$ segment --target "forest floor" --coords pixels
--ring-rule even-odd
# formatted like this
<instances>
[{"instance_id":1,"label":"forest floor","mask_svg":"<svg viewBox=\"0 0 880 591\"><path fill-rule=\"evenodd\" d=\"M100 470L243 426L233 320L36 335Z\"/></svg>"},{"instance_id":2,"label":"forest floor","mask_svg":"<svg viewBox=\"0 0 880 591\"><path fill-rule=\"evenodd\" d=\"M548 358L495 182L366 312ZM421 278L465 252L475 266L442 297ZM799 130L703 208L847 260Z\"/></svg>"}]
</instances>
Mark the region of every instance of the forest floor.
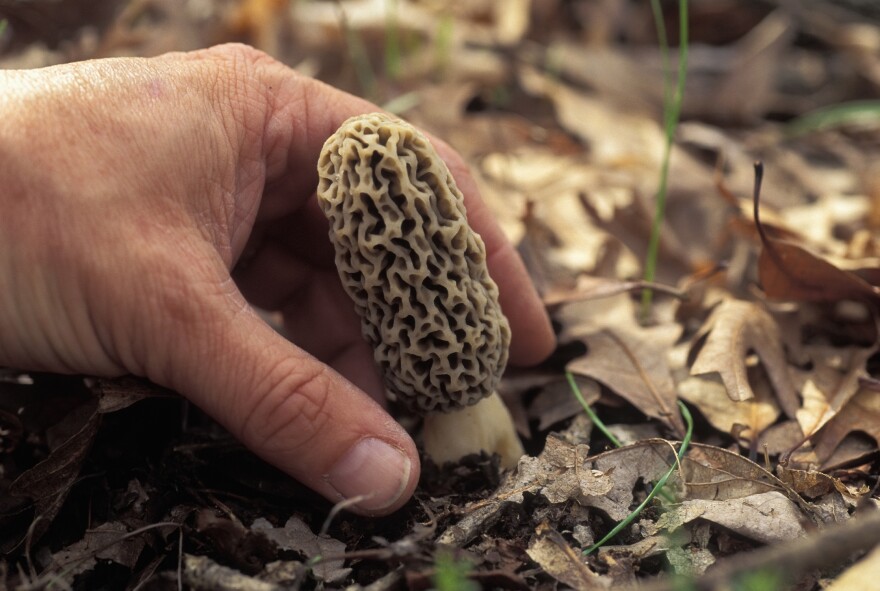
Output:
<instances>
[{"instance_id":1,"label":"forest floor","mask_svg":"<svg viewBox=\"0 0 880 591\"><path fill-rule=\"evenodd\" d=\"M180 397L131 378L111 381L1 370L0 390L0 588L19 589L568 589L878 589L880 527L875 507L880 473L880 357L877 353L880 262L880 9L871 1L693 0L689 3L687 78L672 149L655 279L642 281L665 151L664 98L675 79L681 38L677 2L660 2L671 51L664 60L650 3L619 0L363 0L359 1L197 0L0 0L0 16L8 21L0 40L0 68L34 67L105 56L148 56L231 41L250 42L298 70L375 102L449 142L466 157L485 199L523 256L555 322L560 346L541 367L508 370L501 388L529 453L512 473L500 471L496 459L476 456L442 469L426 462L415 499L391 517L369 519L342 512L262 462ZM753 193L756 159L764 164L759 221ZM647 506L606 543L594 545L643 503ZM571 385L608 427L597 430ZM653 287L653 305L644 313L640 301L645 287ZM417 435L419 421L401 416Z\"/></svg>"}]
</instances>

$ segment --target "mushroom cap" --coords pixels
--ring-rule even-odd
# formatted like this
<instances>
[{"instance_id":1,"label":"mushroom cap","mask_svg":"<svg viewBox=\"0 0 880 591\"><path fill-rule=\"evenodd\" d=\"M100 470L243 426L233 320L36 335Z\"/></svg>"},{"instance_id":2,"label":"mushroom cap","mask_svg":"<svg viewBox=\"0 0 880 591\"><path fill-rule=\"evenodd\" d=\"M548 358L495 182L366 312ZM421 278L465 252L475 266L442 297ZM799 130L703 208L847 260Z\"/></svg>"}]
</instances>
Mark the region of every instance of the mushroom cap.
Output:
<instances>
[{"instance_id":1,"label":"mushroom cap","mask_svg":"<svg viewBox=\"0 0 880 591\"><path fill-rule=\"evenodd\" d=\"M363 335L374 349L374 357L381 370L388 395L417 412L445 411L474 404L495 391L507 361L511 331L498 303L498 288L487 272L485 247L481 238L469 228L462 196L446 166L426 137L409 124L380 113L349 118L325 144L318 163L318 201L330 223L329 237L335 248L336 265L343 285L361 318Z\"/></svg>"}]
</instances>

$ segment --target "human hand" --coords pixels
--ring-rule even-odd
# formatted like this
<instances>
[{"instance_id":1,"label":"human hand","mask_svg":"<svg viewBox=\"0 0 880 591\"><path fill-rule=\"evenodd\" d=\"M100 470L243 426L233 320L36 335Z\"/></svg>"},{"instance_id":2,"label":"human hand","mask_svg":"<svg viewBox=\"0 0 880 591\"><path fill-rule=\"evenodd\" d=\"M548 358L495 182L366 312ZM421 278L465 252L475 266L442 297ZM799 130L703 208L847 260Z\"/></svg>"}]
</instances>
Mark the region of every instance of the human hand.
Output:
<instances>
[{"instance_id":1,"label":"human hand","mask_svg":"<svg viewBox=\"0 0 880 591\"><path fill-rule=\"evenodd\" d=\"M352 509L381 515L399 508L412 494L419 476L418 456L411 438L381 407L383 388L351 303L336 277L326 220L315 202L316 164L323 142L350 115L378 110L373 105L296 73L254 49L232 45L184 54L85 62L38 70L0 72L0 348L0 364L25 369L112 376L131 373L176 390L213 416L254 452L333 501L365 495ZM502 308L512 323L511 362L525 364L539 361L551 351L554 339L546 316L520 260L481 201L463 162L446 144L436 142L465 196L469 221L486 242L490 272L500 287ZM249 306L281 311L291 342L275 332Z\"/></svg>"}]
</instances>

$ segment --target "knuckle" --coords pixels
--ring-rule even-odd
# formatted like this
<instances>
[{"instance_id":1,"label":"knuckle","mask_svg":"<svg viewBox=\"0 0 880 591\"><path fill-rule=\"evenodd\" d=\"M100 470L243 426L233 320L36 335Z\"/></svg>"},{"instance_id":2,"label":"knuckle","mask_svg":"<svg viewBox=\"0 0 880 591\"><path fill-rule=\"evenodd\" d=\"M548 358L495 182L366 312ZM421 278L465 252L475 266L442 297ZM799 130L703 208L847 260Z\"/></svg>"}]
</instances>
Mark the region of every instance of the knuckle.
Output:
<instances>
[{"instance_id":1,"label":"knuckle","mask_svg":"<svg viewBox=\"0 0 880 591\"><path fill-rule=\"evenodd\" d=\"M251 64L266 63L274 63L277 61L266 53L252 46L242 43L226 43L214 46L205 50L207 54L217 56L223 59L229 59L234 62L238 62Z\"/></svg>"},{"instance_id":2,"label":"knuckle","mask_svg":"<svg viewBox=\"0 0 880 591\"><path fill-rule=\"evenodd\" d=\"M243 401L247 406L238 437L262 453L290 453L308 448L326 430L331 418L327 408L332 384L323 366L312 368L297 367L293 370L281 371L282 377L276 383L257 390L260 394L258 399Z\"/></svg>"}]
</instances>

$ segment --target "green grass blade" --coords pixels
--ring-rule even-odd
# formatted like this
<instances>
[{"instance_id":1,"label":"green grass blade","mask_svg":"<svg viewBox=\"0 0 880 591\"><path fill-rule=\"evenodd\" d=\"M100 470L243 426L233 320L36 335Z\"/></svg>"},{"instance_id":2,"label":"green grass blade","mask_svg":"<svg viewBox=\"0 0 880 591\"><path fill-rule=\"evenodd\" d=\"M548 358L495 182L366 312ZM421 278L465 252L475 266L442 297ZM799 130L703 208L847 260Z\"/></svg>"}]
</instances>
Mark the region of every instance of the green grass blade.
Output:
<instances>
[{"instance_id":1,"label":"green grass blade","mask_svg":"<svg viewBox=\"0 0 880 591\"><path fill-rule=\"evenodd\" d=\"M571 372L566 371L565 376L575 396L593 423L611 442L615 447L619 448L623 446L618 439L610 432L604 423L586 402Z\"/></svg>"},{"instance_id":2,"label":"green grass blade","mask_svg":"<svg viewBox=\"0 0 880 591\"><path fill-rule=\"evenodd\" d=\"M339 0L337 0L337 6L340 22L349 56L363 96L374 103L378 102L376 78L366 47L358 31L351 27L344 8Z\"/></svg>"},{"instance_id":3,"label":"green grass blade","mask_svg":"<svg viewBox=\"0 0 880 591\"><path fill-rule=\"evenodd\" d=\"M787 136L793 137L846 125L880 125L880 100L863 100L842 103L818 109L805 114L791 121L785 126L784 131Z\"/></svg>"},{"instance_id":4,"label":"green grass blade","mask_svg":"<svg viewBox=\"0 0 880 591\"><path fill-rule=\"evenodd\" d=\"M438 76L444 76L451 62L454 32L454 20L450 12L446 11L438 21L435 36L435 69Z\"/></svg>"},{"instance_id":5,"label":"green grass blade","mask_svg":"<svg viewBox=\"0 0 880 591\"><path fill-rule=\"evenodd\" d=\"M679 401L680 410L687 424L687 431L677 454L678 462L674 463L655 485L642 503L629 515L624 520L619 523L600 540L590 547L582 552L588 555L605 544L633 522L663 488L668 480L675 471L677 467L687 450L691 441L693 430L693 419L688 409L683 403Z\"/></svg>"},{"instance_id":6,"label":"green grass blade","mask_svg":"<svg viewBox=\"0 0 880 591\"><path fill-rule=\"evenodd\" d=\"M644 280L652 283L655 279L659 248L660 232L665 214L669 164L674 136L679 121L683 99L687 69L688 53L688 0L679 0L679 23L680 33L678 75L674 93L670 92L671 87L668 43L663 22L659 0L652 0L652 9L654 14L664 67L664 116L665 144L651 234L645 261ZM646 321L649 315L653 297L653 290L647 289L642 291L641 318Z\"/></svg>"},{"instance_id":7,"label":"green grass blade","mask_svg":"<svg viewBox=\"0 0 880 591\"><path fill-rule=\"evenodd\" d=\"M400 35L398 21L398 0L387 0L386 9L385 48L385 65L386 75L392 80L397 80L400 76L402 69Z\"/></svg>"}]
</instances>

